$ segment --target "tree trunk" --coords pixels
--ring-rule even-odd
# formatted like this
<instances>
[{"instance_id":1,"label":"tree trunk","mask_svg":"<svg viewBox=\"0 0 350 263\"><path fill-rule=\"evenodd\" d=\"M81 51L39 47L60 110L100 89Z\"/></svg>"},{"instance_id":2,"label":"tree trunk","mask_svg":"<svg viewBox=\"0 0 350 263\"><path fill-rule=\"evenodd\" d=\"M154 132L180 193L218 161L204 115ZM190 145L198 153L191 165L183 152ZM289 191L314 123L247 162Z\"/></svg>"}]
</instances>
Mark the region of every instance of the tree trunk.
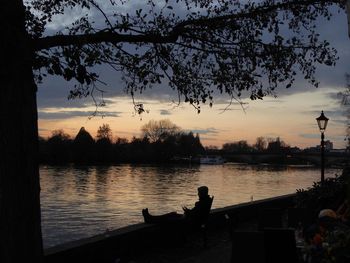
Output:
<instances>
[{"instance_id":1,"label":"tree trunk","mask_svg":"<svg viewBox=\"0 0 350 263\"><path fill-rule=\"evenodd\" d=\"M4 263L11 262L20 262L24 260L28 262L42 262L43 256L41 230L40 201L40 191L38 159L38 141L37 120L36 87L33 77L32 68L32 51L30 47L30 42L25 29L23 4L21 0L0 0L0 18L1 24L0 33L1 37L0 44L0 110L0 220L0 262Z\"/></svg>"}]
</instances>

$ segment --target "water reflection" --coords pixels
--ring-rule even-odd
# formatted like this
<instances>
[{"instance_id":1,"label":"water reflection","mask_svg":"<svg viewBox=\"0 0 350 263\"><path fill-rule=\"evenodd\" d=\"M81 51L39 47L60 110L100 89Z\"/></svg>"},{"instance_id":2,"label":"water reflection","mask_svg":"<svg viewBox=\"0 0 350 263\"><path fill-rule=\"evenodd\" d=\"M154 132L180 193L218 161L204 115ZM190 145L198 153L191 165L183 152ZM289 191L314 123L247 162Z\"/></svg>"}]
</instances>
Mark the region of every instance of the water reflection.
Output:
<instances>
[{"instance_id":1,"label":"water reflection","mask_svg":"<svg viewBox=\"0 0 350 263\"><path fill-rule=\"evenodd\" d=\"M320 174L319 169L307 167L276 167L260 165L255 166L234 164L227 164L220 166L154 166L132 165L100 166L64 166L58 167L42 166L40 170L42 191L41 195L44 243L46 247L72 240L93 235L112 229L128 225L142 221L141 209L147 207L155 214L173 211L183 212L181 208L184 205L192 207L197 198L196 188L201 185L207 185L211 195L215 195L214 208L250 201L252 196L255 200L283 194L292 193L297 189L311 186L314 181L319 180ZM328 170L327 175L333 176L337 170Z\"/></svg>"}]
</instances>

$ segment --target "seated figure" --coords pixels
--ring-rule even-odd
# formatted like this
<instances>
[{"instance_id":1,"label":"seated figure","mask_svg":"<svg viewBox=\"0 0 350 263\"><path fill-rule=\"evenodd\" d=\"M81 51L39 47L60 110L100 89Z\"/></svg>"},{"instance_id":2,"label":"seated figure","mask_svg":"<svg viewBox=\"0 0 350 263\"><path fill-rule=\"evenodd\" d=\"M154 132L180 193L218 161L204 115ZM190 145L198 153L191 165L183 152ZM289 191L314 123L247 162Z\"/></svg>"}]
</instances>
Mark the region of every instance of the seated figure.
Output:
<instances>
[{"instance_id":1,"label":"seated figure","mask_svg":"<svg viewBox=\"0 0 350 263\"><path fill-rule=\"evenodd\" d=\"M166 214L160 215L151 215L148 210L148 208L142 210L143 215L145 223L151 223L155 224L170 223L181 221L185 221L192 224L202 224L207 218L209 214L212 205L213 197L208 196L208 186L202 186L197 189L198 193L199 201L196 202L194 208L190 209L186 207L182 207L185 214L179 214L175 212L171 212Z\"/></svg>"}]
</instances>

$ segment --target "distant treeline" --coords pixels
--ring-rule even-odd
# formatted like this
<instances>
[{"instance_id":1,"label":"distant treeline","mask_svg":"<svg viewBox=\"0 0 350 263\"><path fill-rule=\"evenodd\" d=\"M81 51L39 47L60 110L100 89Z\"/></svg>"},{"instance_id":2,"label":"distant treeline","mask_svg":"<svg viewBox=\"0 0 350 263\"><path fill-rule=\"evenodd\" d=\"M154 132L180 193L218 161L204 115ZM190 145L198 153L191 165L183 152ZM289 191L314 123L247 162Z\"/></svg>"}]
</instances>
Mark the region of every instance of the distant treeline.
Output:
<instances>
[{"instance_id":1,"label":"distant treeline","mask_svg":"<svg viewBox=\"0 0 350 263\"><path fill-rule=\"evenodd\" d=\"M199 134L195 135L191 132L183 132L169 121L165 120L165 124L161 121L155 122L150 122L142 128L143 135L139 138L134 137L129 141L124 138L118 138L113 142L112 135L110 127L106 124L100 127L97 133L97 137L95 140L83 126L73 140L64 130L53 131L51 136L47 139L39 138L40 160L41 163L124 163L134 163L169 162L182 157L195 157L203 153L204 149L200 141Z\"/></svg>"},{"instance_id":2,"label":"distant treeline","mask_svg":"<svg viewBox=\"0 0 350 263\"><path fill-rule=\"evenodd\" d=\"M215 154L213 153L224 155L233 153L238 154L261 153L287 154L293 152L299 152L302 150L297 147L292 147L282 140L280 137L274 138L257 137L255 143L250 144L245 140L241 140L227 143L223 144L221 149L212 146L206 147L206 153L211 154Z\"/></svg>"},{"instance_id":3,"label":"distant treeline","mask_svg":"<svg viewBox=\"0 0 350 263\"><path fill-rule=\"evenodd\" d=\"M279 138L273 138L257 137L255 143L250 144L245 140L236 141L223 144L222 148L212 147L203 148L198 134L195 135L191 132L184 132L177 126L168 120L163 120L157 121L151 120L141 128L141 134L140 138L133 137L130 141L125 138L119 138L113 139L112 132L108 124L104 124L98 128L95 140L83 126L74 139L62 130L55 130L48 139L39 138L40 160L41 163L86 163L90 164L99 163L161 163L186 161L190 159L194 162L198 161L200 155L211 155L232 156L232 154L268 153L279 154L283 157L288 154L301 152L305 153L319 151L320 148L314 147L302 150L297 147L292 147Z\"/></svg>"},{"instance_id":4,"label":"distant treeline","mask_svg":"<svg viewBox=\"0 0 350 263\"><path fill-rule=\"evenodd\" d=\"M233 152L240 153L262 152L277 153L283 153L291 151L291 147L286 143L278 137L274 139L274 138L257 137L255 143L251 145L245 140L242 140L230 143L225 143L222 147L222 152L227 153Z\"/></svg>"}]
</instances>

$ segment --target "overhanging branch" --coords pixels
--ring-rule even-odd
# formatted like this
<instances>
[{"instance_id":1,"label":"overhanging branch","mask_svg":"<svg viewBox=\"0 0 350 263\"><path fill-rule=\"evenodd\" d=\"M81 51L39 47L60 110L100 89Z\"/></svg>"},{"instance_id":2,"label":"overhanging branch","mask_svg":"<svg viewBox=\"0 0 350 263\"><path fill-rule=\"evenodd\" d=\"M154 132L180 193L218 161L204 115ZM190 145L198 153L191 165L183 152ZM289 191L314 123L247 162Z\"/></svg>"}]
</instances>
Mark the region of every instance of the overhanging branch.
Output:
<instances>
[{"instance_id":1,"label":"overhanging branch","mask_svg":"<svg viewBox=\"0 0 350 263\"><path fill-rule=\"evenodd\" d=\"M69 35L62 35L50 36L38 39L33 41L33 46L35 51L43 50L44 49L48 49L59 46L79 45L104 43L115 43L113 44L122 43L168 43L175 42L177 38L177 35L162 36L153 34L141 35L124 35L113 32L98 32L100 33L91 34Z\"/></svg>"},{"instance_id":2,"label":"overhanging branch","mask_svg":"<svg viewBox=\"0 0 350 263\"><path fill-rule=\"evenodd\" d=\"M208 27L206 30L216 25L222 26L222 22L238 19L255 17L259 15L265 15L270 12L278 10L286 10L295 8L299 6L304 6L320 4L340 3L344 1L341 0L299 0L295 1L288 1L277 3L274 5L263 5L249 8L247 12L245 9L238 13L212 17L205 17L194 19L190 19L177 23L169 32L169 34L165 35L156 34L151 32L146 32L142 34L135 35L129 34L120 34L110 30L102 31L92 34L68 35L63 35L49 36L33 40L33 49L36 51L53 48L59 46L79 45L105 43L156 43L160 44L165 43L175 43L179 37L190 30L195 30L199 28Z\"/></svg>"}]
</instances>

